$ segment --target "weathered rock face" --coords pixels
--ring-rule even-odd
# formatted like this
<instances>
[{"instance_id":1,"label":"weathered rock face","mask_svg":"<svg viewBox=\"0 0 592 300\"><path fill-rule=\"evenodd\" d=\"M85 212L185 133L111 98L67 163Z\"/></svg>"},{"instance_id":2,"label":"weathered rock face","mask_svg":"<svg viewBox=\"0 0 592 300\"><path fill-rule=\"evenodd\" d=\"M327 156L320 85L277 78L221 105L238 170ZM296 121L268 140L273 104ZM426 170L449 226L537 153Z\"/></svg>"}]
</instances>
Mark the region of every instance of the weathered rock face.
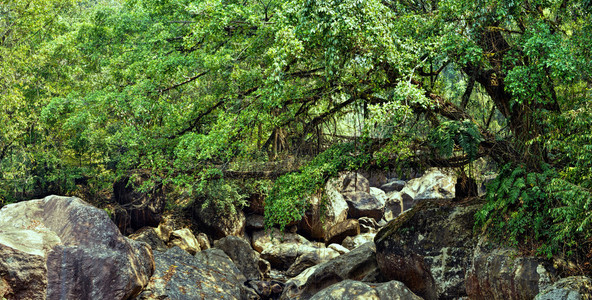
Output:
<instances>
[{"instance_id":1,"label":"weathered rock face","mask_svg":"<svg viewBox=\"0 0 592 300\"><path fill-rule=\"evenodd\" d=\"M358 235L360 232L360 225L358 220L354 219L349 219L334 225L327 233L327 243L331 244L332 243L336 243L340 244L346 237Z\"/></svg>"},{"instance_id":2,"label":"weathered rock face","mask_svg":"<svg viewBox=\"0 0 592 300\"><path fill-rule=\"evenodd\" d=\"M221 212L214 208L214 205L210 205L204 209L200 204L196 204L194 211L194 219L200 226L200 232L202 227L205 233L212 237L214 239L219 239L228 236L243 236L245 229L246 218L244 214L241 210L236 210L234 213L230 212Z\"/></svg>"},{"instance_id":3,"label":"weathered rock face","mask_svg":"<svg viewBox=\"0 0 592 300\"><path fill-rule=\"evenodd\" d=\"M162 251L166 251L168 248L165 243L161 238L161 237L157 232L157 228L148 227L144 227L128 237L131 239L137 241L144 242L151 246L152 250Z\"/></svg>"},{"instance_id":4,"label":"weathered rock face","mask_svg":"<svg viewBox=\"0 0 592 300\"><path fill-rule=\"evenodd\" d=\"M327 232L336 224L345 221L347 218L349 207L343 196L339 191L341 187L338 179L332 179L326 184L325 189L326 202L324 207L321 207L320 197L316 194L310 199L311 207L305 214L303 219L298 225L300 230L313 239L327 241Z\"/></svg>"},{"instance_id":5,"label":"weathered rock face","mask_svg":"<svg viewBox=\"0 0 592 300\"><path fill-rule=\"evenodd\" d=\"M397 281L392 281L385 283L374 284L370 285L359 281L349 280L345 280L324 289L312 297L311 300L322 300L326 299L335 300L413 300L422 300L421 298L414 294L403 284Z\"/></svg>"},{"instance_id":6,"label":"weathered rock face","mask_svg":"<svg viewBox=\"0 0 592 300\"><path fill-rule=\"evenodd\" d=\"M139 192L135 190L130 177L124 177L113 184L113 198L119 204L121 209L114 210L114 221L120 229L122 233L126 234L147 226L156 227L161 222L166 202L162 188L151 194ZM149 176L146 174L140 174L139 179L141 181L147 180Z\"/></svg>"},{"instance_id":7,"label":"weathered rock face","mask_svg":"<svg viewBox=\"0 0 592 300\"><path fill-rule=\"evenodd\" d=\"M243 284L245 280L240 271L225 253L219 249L210 249L199 252L193 257L185 251L175 246L167 251L155 253L156 270L147 287L136 299L176 299L180 300L205 299L245 299L249 295Z\"/></svg>"},{"instance_id":8,"label":"weathered rock face","mask_svg":"<svg viewBox=\"0 0 592 300\"><path fill-rule=\"evenodd\" d=\"M154 263L150 247L146 244L124 238L105 212L90 205L75 197L66 197L50 196L43 199L22 202L5 206L0 211L0 296L9 299L127 299L138 294L147 283L154 270Z\"/></svg>"},{"instance_id":9,"label":"weathered rock face","mask_svg":"<svg viewBox=\"0 0 592 300\"><path fill-rule=\"evenodd\" d=\"M366 192L348 192L343 194L349 207L349 215L353 218L369 217L373 218L378 221L382 219L384 212L384 203L380 201L370 194Z\"/></svg>"},{"instance_id":10,"label":"weathered rock face","mask_svg":"<svg viewBox=\"0 0 592 300\"><path fill-rule=\"evenodd\" d=\"M201 250L199 243L194 235L189 228L185 228L176 230L171 233L170 240L170 245L179 247L187 252L192 255L196 254L197 252Z\"/></svg>"},{"instance_id":11,"label":"weathered rock face","mask_svg":"<svg viewBox=\"0 0 592 300\"><path fill-rule=\"evenodd\" d=\"M224 251L231 259L248 280L259 280L263 279L268 271L268 265L261 261L258 253L252 249L248 242L241 238L233 236L229 236L216 241L215 240L214 246Z\"/></svg>"},{"instance_id":12,"label":"weathered rock face","mask_svg":"<svg viewBox=\"0 0 592 300\"><path fill-rule=\"evenodd\" d=\"M592 279L586 276L573 276L571 277L563 278L555 282L552 286L547 288L538 294L534 299L537 300L587 300L592 299Z\"/></svg>"},{"instance_id":13,"label":"weathered rock face","mask_svg":"<svg viewBox=\"0 0 592 300\"><path fill-rule=\"evenodd\" d=\"M286 272L286 275L290 277L294 277L298 275L303 271L308 268L324 262L334 258L340 255L340 253L333 249L329 248L316 248L318 249L308 248L309 252L305 252L299 255L293 264L289 268Z\"/></svg>"},{"instance_id":14,"label":"weathered rock face","mask_svg":"<svg viewBox=\"0 0 592 300\"><path fill-rule=\"evenodd\" d=\"M344 172L340 174L338 178L337 177L338 182L336 186L341 193L354 192L363 192L370 193L370 184L367 178L362 175L358 173L352 172Z\"/></svg>"},{"instance_id":15,"label":"weathered rock face","mask_svg":"<svg viewBox=\"0 0 592 300\"><path fill-rule=\"evenodd\" d=\"M306 270L296 277L286 282L286 286L282 295L281 299L307 299L311 297L321 290L333 284L346 279L350 279L368 282L373 282L380 281L380 276L375 257L375 248L373 243L367 243L361 247L323 263L312 267Z\"/></svg>"},{"instance_id":16,"label":"weathered rock face","mask_svg":"<svg viewBox=\"0 0 592 300\"><path fill-rule=\"evenodd\" d=\"M455 191L456 177L445 173L437 169L430 169L422 177L413 179L407 182L405 186L401 191L401 195L404 203L404 205L412 198L414 204L420 201L434 199L453 199L455 196ZM408 207L404 206L404 210L408 209Z\"/></svg>"},{"instance_id":17,"label":"weathered rock face","mask_svg":"<svg viewBox=\"0 0 592 300\"><path fill-rule=\"evenodd\" d=\"M365 233L354 236L349 236L342 241L342 246L350 250L360 247L360 246L369 242L373 242L375 237L376 233L368 232L369 233Z\"/></svg>"},{"instance_id":18,"label":"weathered rock face","mask_svg":"<svg viewBox=\"0 0 592 300\"><path fill-rule=\"evenodd\" d=\"M380 186L380 189L387 193L390 192L397 191L401 191L405 185L407 183L406 182L402 180L394 179Z\"/></svg>"},{"instance_id":19,"label":"weathered rock face","mask_svg":"<svg viewBox=\"0 0 592 300\"><path fill-rule=\"evenodd\" d=\"M388 193L385 205L384 218L387 221L391 221L402 213L406 208L410 208L413 204L413 200L409 197L407 203L404 203L400 192L394 191Z\"/></svg>"},{"instance_id":20,"label":"weathered rock face","mask_svg":"<svg viewBox=\"0 0 592 300\"><path fill-rule=\"evenodd\" d=\"M541 258L531 257L520 257L516 250L496 248L490 249L487 247L478 245L475 250L472 265L467 275L466 284L467 295L472 299L532 299L541 291L551 285L554 278L554 271L551 263Z\"/></svg>"},{"instance_id":21,"label":"weathered rock face","mask_svg":"<svg viewBox=\"0 0 592 300\"><path fill-rule=\"evenodd\" d=\"M473 248L476 244L476 239L473 235L474 214L482 206L478 204L466 206L455 206L443 204L440 200L422 201L410 211L403 214L380 230L375 238L377 252L376 257L382 273L388 280L398 280L406 284L414 293L426 299L447 298L466 296L465 283L465 275L471 264Z\"/></svg>"},{"instance_id":22,"label":"weathered rock face","mask_svg":"<svg viewBox=\"0 0 592 300\"><path fill-rule=\"evenodd\" d=\"M271 231L267 232L264 231L254 232L252 238L252 247L261 254L261 257L269 262L273 268L280 270L287 270L296 260L299 256L305 253L318 251L321 247L307 240L303 237L294 233L283 233L276 229L272 229Z\"/></svg>"}]
</instances>

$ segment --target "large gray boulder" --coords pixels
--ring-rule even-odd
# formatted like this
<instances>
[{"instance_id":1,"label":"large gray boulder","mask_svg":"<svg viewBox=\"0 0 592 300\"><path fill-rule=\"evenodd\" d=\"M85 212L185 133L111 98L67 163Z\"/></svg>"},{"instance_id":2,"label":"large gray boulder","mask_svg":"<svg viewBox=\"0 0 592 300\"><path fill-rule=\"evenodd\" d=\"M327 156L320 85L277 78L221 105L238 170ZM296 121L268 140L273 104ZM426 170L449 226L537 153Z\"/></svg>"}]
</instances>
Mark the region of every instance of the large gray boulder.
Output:
<instances>
[{"instance_id":1,"label":"large gray boulder","mask_svg":"<svg viewBox=\"0 0 592 300\"><path fill-rule=\"evenodd\" d=\"M154 262L151 248L145 243L133 241L122 236L105 211L96 208L75 197L49 196L43 199L34 200L7 205L0 210L0 298L13 299L127 299L138 294L147 283L154 270Z\"/></svg>"},{"instance_id":2,"label":"large gray boulder","mask_svg":"<svg viewBox=\"0 0 592 300\"><path fill-rule=\"evenodd\" d=\"M425 200L390 222L377 233L375 240L377 250L376 257L382 274L389 280L397 280L406 284L414 293L426 299L449 298L466 296L465 281L466 271L470 268L472 255L477 239L473 233L474 217L481 204L469 204L465 206L461 206L450 204L446 205L440 200Z\"/></svg>"},{"instance_id":3,"label":"large gray boulder","mask_svg":"<svg viewBox=\"0 0 592 300\"><path fill-rule=\"evenodd\" d=\"M592 299L592 279L586 276L570 276L572 277L563 278L557 281L551 286L539 293L534 299L537 300L585 300Z\"/></svg>"},{"instance_id":4,"label":"large gray boulder","mask_svg":"<svg viewBox=\"0 0 592 300\"><path fill-rule=\"evenodd\" d=\"M323 263L314 266L304 271L298 276L288 281L284 289L281 299L308 299L323 289L343 280L350 279L367 282L376 282L381 280L375 257L375 248L373 243L367 243L361 247Z\"/></svg>"},{"instance_id":5,"label":"large gray boulder","mask_svg":"<svg viewBox=\"0 0 592 300\"><path fill-rule=\"evenodd\" d=\"M420 201L426 200L443 199L451 199L455 198L455 193L456 177L448 172L433 168L426 172L422 177L416 178L408 181L405 186L401 191L401 196L403 200L404 210L410 208L406 205L410 203L413 205Z\"/></svg>"},{"instance_id":6,"label":"large gray boulder","mask_svg":"<svg viewBox=\"0 0 592 300\"><path fill-rule=\"evenodd\" d=\"M203 228L203 231L214 239L219 239L228 236L243 236L245 231L246 223L246 218L242 210L228 211L222 211L216 208L215 205L210 205L206 207L202 207L202 205L197 204L194 209L194 220L199 224L200 232Z\"/></svg>"},{"instance_id":7,"label":"large gray boulder","mask_svg":"<svg viewBox=\"0 0 592 300\"><path fill-rule=\"evenodd\" d=\"M372 284L368 284L363 282L351 280L348 279L332 285L329 287L324 289L313 296L310 300L395 300L421 300L423 299L414 294L403 284L397 281L391 281L386 283Z\"/></svg>"},{"instance_id":8,"label":"large gray boulder","mask_svg":"<svg viewBox=\"0 0 592 300\"><path fill-rule=\"evenodd\" d=\"M164 252L155 252L156 271L147 287L136 299L141 300L173 299L180 300L207 299L248 299L249 292L243 284L245 279L240 271L222 250L214 248L198 252L195 257L175 246Z\"/></svg>"},{"instance_id":9,"label":"large gray boulder","mask_svg":"<svg viewBox=\"0 0 592 300\"><path fill-rule=\"evenodd\" d=\"M468 296L472 299L485 299L500 300L510 299L515 300L528 299L532 299L540 292L551 286L555 278L555 271L551 262L543 258L528 256L521 256L517 250L509 248L501 248L491 245L487 245L481 240L474 252L471 266L467 273L466 286Z\"/></svg>"},{"instance_id":10,"label":"large gray boulder","mask_svg":"<svg viewBox=\"0 0 592 300\"><path fill-rule=\"evenodd\" d=\"M385 203L379 200L368 192L348 192L343 194L349 207L349 216L353 218L369 217L373 218L378 221L381 220L384 214L384 209Z\"/></svg>"},{"instance_id":11,"label":"large gray boulder","mask_svg":"<svg viewBox=\"0 0 592 300\"><path fill-rule=\"evenodd\" d=\"M214 242L214 246L224 251L231 259L248 280L262 280L269 271L269 264L265 261L261 259L259 253L253 250L250 244L245 240L241 238L233 236L228 236Z\"/></svg>"},{"instance_id":12,"label":"large gray boulder","mask_svg":"<svg viewBox=\"0 0 592 300\"><path fill-rule=\"evenodd\" d=\"M344 221L347 219L349 207L342 194L340 193L341 189L339 178L334 178L329 180L325 186L324 195L314 195L309 198L310 208L306 211L302 221L298 225L301 232L313 239L327 241L328 239L328 232L334 225Z\"/></svg>"}]
</instances>

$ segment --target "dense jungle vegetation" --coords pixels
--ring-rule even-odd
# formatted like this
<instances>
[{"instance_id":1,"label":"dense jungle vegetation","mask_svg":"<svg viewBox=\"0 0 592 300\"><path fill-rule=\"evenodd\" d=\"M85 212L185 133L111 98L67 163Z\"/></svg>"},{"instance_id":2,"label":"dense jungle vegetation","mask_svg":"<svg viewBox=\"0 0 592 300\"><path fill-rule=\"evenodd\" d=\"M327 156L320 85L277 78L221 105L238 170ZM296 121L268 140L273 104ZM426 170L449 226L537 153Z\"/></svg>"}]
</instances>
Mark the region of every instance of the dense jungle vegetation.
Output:
<instances>
[{"instance_id":1,"label":"dense jungle vegetation","mask_svg":"<svg viewBox=\"0 0 592 300\"><path fill-rule=\"evenodd\" d=\"M50 194L72 194L82 189L95 196L111 188L115 179L147 172L150 176L138 188L147 192L162 184L173 188L177 194L228 211L248 204L247 197L254 194L265 196L267 225L283 225L300 218L307 204L306 197L324 186L326 179L342 170L377 168L403 169L433 166L455 168L459 174L476 174L475 159L492 161L499 176L488 186L487 203L477 217L476 228L511 244L544 253L592 255L592 171L592 55L592 1L552 0L285 0L7 0L0 3L0 205Z\"/></svg>"}]
</instances>

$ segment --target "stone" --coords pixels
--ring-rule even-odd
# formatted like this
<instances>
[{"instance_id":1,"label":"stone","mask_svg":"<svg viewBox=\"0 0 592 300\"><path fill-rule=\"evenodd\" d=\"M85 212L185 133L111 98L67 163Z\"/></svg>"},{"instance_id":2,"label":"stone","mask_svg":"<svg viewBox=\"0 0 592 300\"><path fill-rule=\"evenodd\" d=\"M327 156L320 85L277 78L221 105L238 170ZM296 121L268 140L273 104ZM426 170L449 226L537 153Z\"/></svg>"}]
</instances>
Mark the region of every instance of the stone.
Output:
<instances>
[{"instance_id":1,"label":"stone","mask_svg":"<svg viewBox=\"0 0 592 300\"><path fill-rule=\"evenodd\" d=\"M203 250L210 249L211 247L210 242L208 236L204 233L199 233L196 238L197 241L201 250Z\"/></svg>"},{"instance_id":2,"label":"stone","mask_svg":"<svg viewBox=\"0 0 592 300\"><path fill-rule=\"evenodd\" d=\"M376 233L368 232L369 233L365 233L354 236L350 236L346 237L342 243L342 246L350 250L360 247L360 246L369 242L373 242L375 237Z\"/></svg>"},{"instance_id":3,"label":"stone","mask_svg":"<svg viewBox=\"0 0 592 300\"><path fill-rule=\"evenodd\" d=\"M366 192L348 192L343 194L349 207L349 216L352 218L371 217L378 221L378 220L382 219L384 212L384 203L382 203L373 196Z\"/></svg>"},{"instance_id":4,"label":"stone","mask_svg":"<svg viewBox=\"0 0 592 300\"><path fill-rule=\"evenodd\" d=\"M327 231L334 226L334 225L347 219L349 207L340 191L338 178L334 178L329 180L325 186L324 192L325 194L325 202L322 206L320 198L323 198L319 195L313 195L310 199L310 209L307 210L301 222L299 222L298 226L301 232L312 239L326 241L327 235Z\"/></svg>"},{"instance_id":5,"label":"stone","mask_svg":"<svg viewBox=\"0 0 592 300\"><path fill-rule=\"evenodd\" d=\"M350 236L354 236L360 234L360 225L358 220L354 219L349 219L342 222L336 224L332 227L330 229L327 233L327 237L326 239L328 244L335 243L341 244L346 237Z\"/></svg>"},{"instance_id":6,"label":"stone","mask_svg":"<svg viewBox=\"0 0 592 300\"><path fill-rule=\"evenodd\" d=\"M173 231L172 227L165 223L160 223L156 229L155 228L155 232L162 241L166 243L167 242L170 240L170 237Z\"/></svg>"},{"instance_id":7,"label":"stone","mask_svg":"<svg viewBox=\"0 0 592 300\"><path fill-rule=\"evenodd\" d=\"M216 249L209 249L198 252L195 257L175 245L166 252L155 252L156 270L147 287L136 299L140 300L157 299L176 299L180 300L201 299L242 299L249 294L243 283L245 279L239 270L222 250Z\"/></svg>"},{"instance_id":8,"label":"stone","mask_svg":"<svg viewBox=\"0 0 592 300\"><path fill-rule=\"evenodd\" d=\"M322 247L310 242L300 235L293 233L283 233L274 228L267 232L263 231L253 232L252 245L254 249L260 253L262 258L270 263L273 268L280 270L286 270L295 262L298 257L304 253L315 251Z\"/></svg>"},{"instance_id":9,"label":"stone","mask_svg":"<svg viewBox=\"0 0 592 300\"><path fill-rule=\"evenodd\" d=\"M466 271L470 268L474 248L477 242L477 238L473 233L474 215L483 205L479 203L468 203L464 206L448 204L444 204L441 200L427 200L420 203L390 222L377 233L374 240L376 244L377 252L376 256L382 275L388 280L397 280L402 282L416 294L426 299L449 298L468 296L465 286Z\"/></svg>"},{"instance_id":10,"label":"stone","mask_svg":"<svg viewBox=\"0 0 592 300\"><path fill-rule=\"evenodd\" d=\"M381 279L375 257L375 247L373 243L367 243L359 248L320 264L307 269L298 276L287 282L282 295L281 299L308 299L323 289L343 280L350 279L367 282L372 282L381 281Z\"/></svg>"},{"instance_id":11,"label":"stone","mask_svg":"<svg viewBox=\"0 0 592 300\"><path fill-rule=\"evenodd\" d=\"M264 229L264 217L263 215L255 214L251 214L246 216L246 229L251 230L260 230Z\"/></svg>"},{"instance_id":12,"label":"stone","mask_svg":"<svg viewBox=\"0 0 592 300\"><path fill-rule=\"evenodd\" d=\"M388 198L386 193L382 190L378 188L374 187L370 187L370 191L369 194L376 198L383 206L386 204L387 198Z\"/></svg>"},{"instance_id":13,"label":"stone","mask_svg":"<svg viewBox=\"0 0 592 300\"><path fill-rule=\"evenodd\" d=\"M359 174L360 174L366 178L367 178L371 187L379 187L387 182L387 177L390 175L385 170L381 169L373 169L367 170L361 169L363 170L358 170Z\"/></svg>"},{"instance_id":14,"label":"stone","mask_svg":"<svg viewBox=\"0 0 592 300\"><path fill-rule=\"evenodd\" d=\"M374 218L364 217L362 217L358 219L358 221L360 225L360 232L364 233L371 232L375 232L381 227L378 223Z\"/></svg>"},{"instance_id":15,"label":"stone","mask_svg":"<svg viewBox=\"0 0 592 300\"><path fill-rule=\"evenodd\" d=\"M200 246L196 238L189 228L184 228L182 229L176 230L171 233L171 237L169 243L173 246L177 246L186 251L192 255L196 254L197 252L201 250Z\"/></svg>"},{"instance_id":16,"label":"stone","mask_svg":"<svg viewBox=\"0 0 592 300\"><path fill-rule=\"evenodd\" d=\"M279 245L283 243L294 243L301 244L312 245L312 243L302 236L298 234L294 233L290 233L282 232L277 228L273 228L267 231L264 230L253 232L252 237L252 245L253 249L260 253L265 249L271 248Z\"/></svg>"},{"instance_id":17,"label":"stone","mask_svg":"<svg viewBox=\"0 0 592 300\"><path fill-rule=\"evenodd\" d=\"M572 276L557 280L553 285L545 289L537 295L535 296L534 300L575 300L592 299L592 279L586 276Z\"/></svg>"},{"instance_id":18,"label":"stone","mask_svg":"<svg viewBox=\"0 0 592 300\"><path fill-rule=\"evenodd\" d=\"M384 216L384 220L389 221L393 220L397 217L405 210L404 208L405 206L402 197L401 192L389 192L387 195L387 200L386 200ZM409 197L406 205L409 209L412 205L413 199Z\"/></svg>"},{"instance_id":19,"label":"stone","mask_svg":"<svg viewBox=\"0 0 592 300\"><path fill-rule=\"evenodd\" d=\"M253 250L251 246L248 242L241 238L233 236L228 236L219 240L215 241L214 246L224 251L228 255L238 268L248 280L260 280L264 278L268 270L265 266L264 269L260 269L260 254Z\"/></svg>"},{"instance_id":20,"label":"stone","mask_svg":"<svg viewBox=\"0 0 592 300\"><path fill-rule=\"evenodd\" d=\"M298 275L303 271L308 268L321 263L327 261L340 255L340 253L330 248L319 248L317 249L310 249L311 251L301 254L289 268L286 272L286 275L290 277L294 277Z\"/></svg>"},{"instance_id":21,"label":"stone","mask_svg":"<svg viewBox=\"0 0 592 300\"><path fill-rule=\"evenodd\" d=\"M342 193L351 192L363 192L370 193L370 184L367 178L360 174L355 172L341 172L337 178L336 187L338 191Z\"/></svg>"},{"instance_id":22,"label":"stone","mask_svg":"<svg viewBox=\"0 0 592 300\"><path fill-rule=\"evenodd\" d=\"M470 268L467 273L466 278L466 285L467 295L473 299L532 299L540 292L551 286L556 274L551 262L542 258L526 256L520 256L517 250L509 248L503 248L487 245L481 240L475 248Z\"/></svg>"},{"instance_id":23,"label":"stone","mask_svg":"<svg viewBox=\"0 0 592 300\"><path fill-rule=\"evenodd\" d=\"M200 229L202 231L214 239L219 239L228 236L240 236L244 235L246 219L244 213L240 210L235 210L234 212L228 211L223 212L215 208L215 205L204 206L197 204L194 209L194 218Z\"/></svg>"},{"instance_id":24,"label":"stone","mask_svg":"<svg viewBox=\"0 0 592 300\"><path fill-rule=\"evenodd\" d=\"M49 196L42 199L21 202L4 206L0 211L0 298L13 299L127 299L138 294L147 283L154 270L153 254L151 248L145 243L125 238L104 210L98 209L75 197Z\"/></svg>"},{"instance_id":25,"label":"stone","mask_svg":"<svg viewBox=\"0 0 592 300\"><path fill-rule=\"evenodd\" d=\"M421 298L414 294L403 284L397 281L391 281L386 283L372 284L365 283L348 279L332 285L324 289L309 299L314 300L322 300L326 299L331 300L422 300Z\"/></svg>"},{"instance_id":26,"label":"stone","mask_svg":"<svg viewBox=\"0 0 592 300\"><path fill-rule=\"evenodd\" d=\"M168 248L165 243L161 238L161 235L158 233L156 228L150 227L144 227L133 234L129 236L130 239L138 241L143 242L151 246L152 250L162 251L166 251Z\"/></svg>"},{"instance_id":27,"label":"stone","mask_svg":"<svg viewBox=\"0 0 592 300\"><path fill-rule=\"evenodd\" d=\"M284 283L277 281L270 280L272 281L267 280L263 281L264 280L248 280L245 285L246 285L252 289L263 299L278 299L281 295L283 291Z\"/></svg>"},{"instance_id":28,"label":"stone","mask_svg":"<svg viewBox=\"0 0 592 300\"><path fill-rule=\"evenodd\" d=\"M393 179L384 184L380 186L380 189L387 193L395 191L399 192L400 191L403 189L406 183L405 181L396 179Z\"/></svg>"},{"instance_id":29,"label":"stone","mask_svg":"<svg viewBox=\"0 0 592 300\"><path fill-rule=\"evenodd\" d=\"M341 245L337 244L331 244L326 248L332 249L339 253L340 254L344 254L349 252L350 250L346 248Z\"/></svg>"},{"instance_id":30,"label":"stone","mask_svg":"<svg viewBox=\"0 0 592 300\"><path fill-rule=\"evenodd\" d=\"M436 168L432 168L425 173L422 177L409 180L401 191L401 196L403 200L404 210L408 210L408 202L412 199L411 205L415 205L419 201L438 199L455 199L455 192L456 176L451 175Z\"/></svg>"}]
</instances>

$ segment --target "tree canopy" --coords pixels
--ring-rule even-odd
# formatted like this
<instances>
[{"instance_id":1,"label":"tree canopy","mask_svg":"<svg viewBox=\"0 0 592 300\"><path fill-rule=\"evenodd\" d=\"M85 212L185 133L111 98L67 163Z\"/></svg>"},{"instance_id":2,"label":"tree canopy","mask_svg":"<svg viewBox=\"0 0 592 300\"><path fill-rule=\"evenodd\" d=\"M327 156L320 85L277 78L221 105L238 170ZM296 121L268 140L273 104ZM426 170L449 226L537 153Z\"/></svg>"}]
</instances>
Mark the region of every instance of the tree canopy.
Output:
<instances>
[{"instance_id":1,"label":"tree canopy","mask_svg":"<svg viewBox=\"0 0 592 300\"><path fill-rule=\"evenodd\" d=\"M149 170L150 178L141 188L148 190L157 184L168 184L189 195L228 210L245 204L246 185L266 195L267 223L283 225L301 218L308 196L322 187L326 179L340 171L372 167L433 166L464 168L479 158L487 158L500 165L500 175L488 192L489 203L478 218L486 228L496 219L504 224L491 230L502 235L510 231L518 242L531 236L517 220L535 220L537 239L552 236L555 251L565 236L573 245L580 239L590 240L591 171L590 90L592 82L592 22L590 1L550 0L442 0L420 1L360 0L323 1L315 0L89 0L85 1L11 0L0 3L0 200L13 201L48 193L70 193L83 181L97 190L139 170ZM278 162L300 161L289 167Z\"/></svg>"}]
</instances>

